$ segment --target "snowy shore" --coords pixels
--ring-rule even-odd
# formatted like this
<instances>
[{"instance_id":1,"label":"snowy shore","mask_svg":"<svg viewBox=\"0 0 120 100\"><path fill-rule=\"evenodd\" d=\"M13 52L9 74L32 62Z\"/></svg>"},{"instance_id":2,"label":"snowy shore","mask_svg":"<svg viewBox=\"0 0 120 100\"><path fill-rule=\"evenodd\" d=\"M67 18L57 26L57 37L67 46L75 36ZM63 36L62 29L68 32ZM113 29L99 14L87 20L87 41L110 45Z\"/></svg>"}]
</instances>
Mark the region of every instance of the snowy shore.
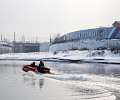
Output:
<instances>
[{"instance_id":1,"label":"snowy shore","mask_svg":"<svg viewBox=\"0 0 120 100\"><path fill-rule=\"evenodd\" d=\"M110 52L112 51L106 50L89 50L81 51L75 50L77 51L67 51L51 52L42 52L26 53L17 53L1 54L0 56L0 60L36 60L51 61L62 61L75 62L82 63L80 62L95 63L107 63L116 64L120 64L120 53Z\"/></svg>"}]
</instances>

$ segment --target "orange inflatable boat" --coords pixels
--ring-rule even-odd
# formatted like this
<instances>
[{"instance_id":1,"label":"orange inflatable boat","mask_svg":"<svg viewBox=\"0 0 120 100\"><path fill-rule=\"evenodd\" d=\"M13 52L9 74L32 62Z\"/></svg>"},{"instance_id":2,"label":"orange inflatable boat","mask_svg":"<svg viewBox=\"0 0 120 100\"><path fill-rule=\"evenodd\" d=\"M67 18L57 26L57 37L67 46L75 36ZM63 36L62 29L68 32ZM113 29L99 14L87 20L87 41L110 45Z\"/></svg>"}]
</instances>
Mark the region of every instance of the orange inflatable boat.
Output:
<instances>
[{"instance_id":1,"label":"orange inflatable boat","mask_svg":"<svg viewBox=\"0 0 120 100\"><path fill-rule=\"evenodd\" d=\"M23 71L28 72L28 71L32 71L36 73L51 74L50 69L51 68L43 67L42 72L41 70L37 70L37 68L40 66L36 65L34 66L36 67L32 67L29 65L25 65L22 67Z\"/></svg>"}]
</instances>

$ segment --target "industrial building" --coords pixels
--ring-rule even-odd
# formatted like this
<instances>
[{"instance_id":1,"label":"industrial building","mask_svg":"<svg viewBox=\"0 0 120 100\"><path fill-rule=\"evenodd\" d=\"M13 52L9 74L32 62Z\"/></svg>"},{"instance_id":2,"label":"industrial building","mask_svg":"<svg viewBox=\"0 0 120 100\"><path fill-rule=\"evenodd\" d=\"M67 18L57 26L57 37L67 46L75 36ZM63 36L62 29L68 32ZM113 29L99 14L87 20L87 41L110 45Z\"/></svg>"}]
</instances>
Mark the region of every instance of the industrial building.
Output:
<instances>
[{"instance_id":1,"label":"industrial building","mask_svg":"<svg viewBox=\"0 0 120 100\"><path fill-rule=\"evenodd\" d=\"M23 53L36 52L45 52L49 50L49 47L50 43L49 42L41 43L27 43L17 42L13 42L14 46L13 47L13 52L16 53Z\"/></svg>"},{"instance_id":2,"label":"industrial building","mask_svg":"<svg viewBox=\"0 0 120 100\"><path fill-rule=\"evenodd\" d=\"M112 25L112 27L105 27L89 29L84 30L80 30L72 32L67 33L60 37L53 40L52 39L52 44L49 49L51 51L55 51L72 50L94 50L92 49L97 50L102 48L106 49L110 49L115 48L120 49L120 21L115 21Z\"/></svg>"},{"instance_id":3,"label":"industrial building","mask_svg":"<svg viewBox=\"0 0 120 100\"><path fill-rule=\"evenodd\" d=\"M89 40L95 39L96 40L97 40L101 39L99 40L104 39L120 39L120 21L115 21L112 25L114 26L112 27L106 27L96 28L84 30L80 30L73 32L68 33L64 35L59 38L56 38L56 39L52 41L52 44L58 43L69 42L77 41L84 40L82 41L90 39Z\"/></svg>"},{"instance_id":4,"label":"industrial building","mask_svg":"<svg viewBox=\"0 0 120 100\"><path fill-rule=\"evenodd\" d=\"M39 48L40 44L38 43L27 43L15 42L14 45L14 49L13 47L14 51L13 49L14 53L22 53L35 52L39 52Z\"/></svg>"},{"instance_id":5,"label":"industrial building","mask_svg":"<svg viewBox=\"0 0 120 100\"><path fill-rule=\"evenodd\" d=\"M8 42L4 41L0 41L0 54L8 53L12 53L12 44Z\"/></svg>"}]
</instances>

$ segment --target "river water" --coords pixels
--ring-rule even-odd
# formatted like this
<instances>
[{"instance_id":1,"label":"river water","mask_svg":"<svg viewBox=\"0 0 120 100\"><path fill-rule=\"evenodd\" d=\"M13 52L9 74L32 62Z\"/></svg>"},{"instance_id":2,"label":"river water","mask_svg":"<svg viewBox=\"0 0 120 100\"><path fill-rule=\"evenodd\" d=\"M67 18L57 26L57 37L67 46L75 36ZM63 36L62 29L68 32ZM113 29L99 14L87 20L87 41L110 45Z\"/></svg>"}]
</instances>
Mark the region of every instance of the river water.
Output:
<instances>
[{"instance_id":1,"label":"river water","mask_svg":"<svg viewBox=\"0 0 120 100\"><path fill-rule=\"evenodd\" d=\"M0 100L120 100L120 65L110 64L87 63L81 63L77 64L77 63L56 62L45 62L45 66L50 68L53 74L49 75L50 74L36 74L33 72L27 72L27 73L22 70L22 65L27 65L31 63L31 61L27 61L9 60L1 60L0 63ZM36 65L40 63L36 61Z\"/></svg>"}]
</instances>

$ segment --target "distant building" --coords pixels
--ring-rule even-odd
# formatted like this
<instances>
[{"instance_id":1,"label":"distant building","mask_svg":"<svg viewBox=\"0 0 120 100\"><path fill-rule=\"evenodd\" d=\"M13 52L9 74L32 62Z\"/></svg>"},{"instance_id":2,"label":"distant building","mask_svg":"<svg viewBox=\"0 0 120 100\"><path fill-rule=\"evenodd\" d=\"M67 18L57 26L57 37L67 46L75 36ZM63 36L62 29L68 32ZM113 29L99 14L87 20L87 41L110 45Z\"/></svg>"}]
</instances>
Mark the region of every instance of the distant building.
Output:
<instances>
[{"instance_id":1,"label":"distant building","mask_svg":"<svg viewBox=\"0 0 120 100\"><path fill-rule=\"evenodd\" d=\"M115 27L107 27L95 28L83 30L80 30L72 32L67 33L62 36L58 38L53 39L52 44L62 43L66 42L70 42L84 40L82 41L86 40L91 39L89 40L96 39L94 40L109 39L120 39L120 21L115 21L112 25Z\"/></svg>"},{"instance_id":2,"label":"distant building","mask_svg":"<svg viewBox=\"0 0 120 100\"><path fill-rule=\"evenodd\" d=\"M48 42L42 42L44 43L40 43L40 52L44 52L49 51L49 49L50 43Z\"/></svg>"},{"instance_id":3,"label":"distant building","mask_svg":"<svg viewBox=\"0 0 120 100\"><path fill-rule=\"evenodd\" d=\"M2 41L0 41L0 54L8 53L12 53L12 44L8 42Z\"/></svg>"},{"instance_id":4,"label":"distant building","mask_svg":"<svg viewBox=\"0 0 120 100\"><path fill-rule=\"evenodd\" d=\"M112 27L107 27L95 28L83 30L80 30L72 32L67 33L62 36L58 38L53 39L53 41L51 41L51 45L49 49L51 51L55 51L72 50L88 50L88 49L90 50L102 48L108 48L106 49L115 48L120 48L120 21L115 21L112 25L114 26Z\"/></svg>"},{"instance_id":5,"label":"distant building","mask_svg":"<svg viewBox=\"0 0 120 100\"><path fill-rule=\"evenodd\" d=\"M44 52L49 51L50 42L49 44L49 42L39 43L25 43L19 42L15 42L14 44L14 48L13 49L14 53L23 53L36 52Z\"/></svg>"},{"instance_id":6,"label":"distant building","mask_svg":"<svg viewBox=\"0 0 120 100\"><path fill-rule=\"evenodd\" d=\"M116 21L111 25L114 27L120 27L120 21Z\"/></svg>"},{"instance_id":7,"label":"distant building","mask_svg":"<svg viewBox=\"0 0 120 100\"><path fill-rule=\"evenodd\" d=\"M39 43L27 43L15 42L14 45L14 53L22 53L35 52L39 52L41 50L39 49L40 45Z\"/></svg>"}]
</instances>

